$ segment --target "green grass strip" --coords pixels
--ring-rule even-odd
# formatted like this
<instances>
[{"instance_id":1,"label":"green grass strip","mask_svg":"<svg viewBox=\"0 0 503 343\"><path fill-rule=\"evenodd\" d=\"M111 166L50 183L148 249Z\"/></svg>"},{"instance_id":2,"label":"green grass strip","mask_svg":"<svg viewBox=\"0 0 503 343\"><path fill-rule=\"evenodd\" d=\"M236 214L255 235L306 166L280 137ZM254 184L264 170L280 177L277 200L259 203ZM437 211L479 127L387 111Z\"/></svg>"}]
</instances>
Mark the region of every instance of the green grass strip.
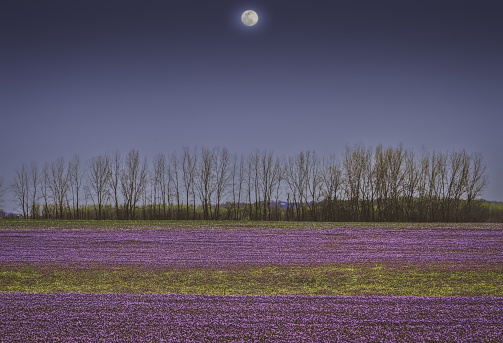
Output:
<instances>
[{"instance_id":1,"label":"green grass strip","mask_svg":"<svg viewBox=\"0 0 503 343\"><path fill-rule=\"evenodd\" d=\"M304 266L253 266L237 267L225 270L192 268L186 269L148 269L141 267L116 267L112 268L98 267L85 269L42 266L0 266L0 292L39 292L43 293L64 292L123 293L171 293L228 295L233 294L260 294L273 295L277 294L336 295L441 296L503 296L503 266L498 265L476 270L457 270L447 266L432 265L426 266L406 266L396 267L384 265L373 266L339 264L308 267Z\"/></svg>"},{"instance_id":2,"label":"green grass strip","mask_svg":"<svg viewBox=\"0 0 503 343\"><path fill-rule=\"evenodd\" d=\"M56 229L83 229L88 228L111 229L157 228L207 228L230 229L311 229L344 228L388 228L392 229L415 228L419 229L430 228L451 228L466 229L489 228L503 228L503 223L404 223L386 222L374 223L366 222L293 222L273 221L269 222L265 221L231 221L187 220L132 220L128 221L120 220L104 220L100 221L94 220L0 220L0 229L41 229L45 228Z\"/></svg>"}]
</instances>

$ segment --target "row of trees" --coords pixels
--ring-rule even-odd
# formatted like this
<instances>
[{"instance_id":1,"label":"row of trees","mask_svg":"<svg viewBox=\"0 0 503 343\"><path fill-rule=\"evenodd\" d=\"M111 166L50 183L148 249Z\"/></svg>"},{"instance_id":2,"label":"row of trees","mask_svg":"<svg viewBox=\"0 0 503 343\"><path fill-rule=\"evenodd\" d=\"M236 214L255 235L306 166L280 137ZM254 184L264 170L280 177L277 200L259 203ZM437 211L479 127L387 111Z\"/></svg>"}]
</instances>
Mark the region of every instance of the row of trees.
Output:
<instances>
[{"instance_id":1,"label":"row of trees","mask_svg":"<svg viewBox=\"0 0 503 343\"><path fill-rule=\"evenodd\" d=\"M94 157L84 163L76 156L68 162L60 158L39 168L38 164L23 165L17 170L10 187L25 218L150 219L281 220L346 221L483 221L485 213L478 199L487 183L486 168L481 154L467 154L464 150L445 153L423 151L419 154L402 146L385 148L381 144L375 148L357 145L346 147L341 159L334 156L321 157L311 150L284 157L274 156L272 151L255 151L247 156L232 154L225 148L183 149L182 153L158 154L150 162L135 149L124 156L119 152L108 153Z\"/></svg>"}]
</instances>

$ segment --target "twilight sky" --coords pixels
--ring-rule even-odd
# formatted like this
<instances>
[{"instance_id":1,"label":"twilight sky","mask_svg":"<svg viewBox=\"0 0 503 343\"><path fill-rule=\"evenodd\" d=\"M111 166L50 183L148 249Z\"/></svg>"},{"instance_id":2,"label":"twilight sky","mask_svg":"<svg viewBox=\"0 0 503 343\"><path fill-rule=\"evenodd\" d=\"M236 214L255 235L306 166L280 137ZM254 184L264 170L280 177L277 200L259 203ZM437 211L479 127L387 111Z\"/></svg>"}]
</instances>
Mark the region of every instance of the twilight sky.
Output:
<instances>
[{"instance_id":1,"label":"twilight sky","mask_svg":"<svg viewBox=\"0 0 503 343\"><path fill-rule=\"evenodd\" d=\"M488 167L489 185L483 197L489 200L503 200L503 5L502 0L312 0L308 1L194 0L175 1L139 0L95 0L75 1L3 0L0 4L0 174L8 183L22 164L51 162L62 155L67 161L76 153L83 160L116 149L125 153L134 148L151 158L161 152L181 151L183 147L224 146L234 153L248 153L256 148L274 150L276 155L285 156L313 148L319 155L341 154L345 144L397 146L400 142L408 149L448 152L465 148L469 153L481 152ZM248 28L240 22L241 12L254 9L260 17L257 25Z\"/></svg>"}]
</instances>

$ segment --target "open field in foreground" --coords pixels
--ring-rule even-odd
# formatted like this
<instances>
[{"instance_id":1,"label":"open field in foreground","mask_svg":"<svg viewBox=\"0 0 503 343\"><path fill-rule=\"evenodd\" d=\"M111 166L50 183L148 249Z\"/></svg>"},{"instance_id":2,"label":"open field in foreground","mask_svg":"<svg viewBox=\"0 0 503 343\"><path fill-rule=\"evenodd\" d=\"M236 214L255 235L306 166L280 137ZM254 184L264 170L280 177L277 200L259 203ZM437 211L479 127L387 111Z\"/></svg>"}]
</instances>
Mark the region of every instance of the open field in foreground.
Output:
<instances>
[{"instance_id":1,"label":"open field in foreground","mask_svg":"<svg viewBox=\"0 0 503 343\"><path fill-rule=\"evenodd\" d=\"M317 224L311 226L257 227L255 222L241 226L199 223L184 226L142 222L127 226L114 223L99 227L84 223L55 222L49 225L12 226L0 224L0 341L71 341L200 342L210 341L255 342L372 342L377 341L500 342L503 334L503 228L496 226L479 226L468 224L458 228L438 225L356 226Z\"/></svg>"},{"instance_id":2,"label":"open field in foreground","mask_svg":"<svg viewBox=\"0 0 503 343\"><path fill-rule=\"evenodd\" d=\"M466 298L366 297L242 296L111 294L37 294L5 293L0 295L0 330L5 341L118 342L122 341L143 342L348 342L500 342L503 335L503 298Z\"/></svg>"}]
</instances>

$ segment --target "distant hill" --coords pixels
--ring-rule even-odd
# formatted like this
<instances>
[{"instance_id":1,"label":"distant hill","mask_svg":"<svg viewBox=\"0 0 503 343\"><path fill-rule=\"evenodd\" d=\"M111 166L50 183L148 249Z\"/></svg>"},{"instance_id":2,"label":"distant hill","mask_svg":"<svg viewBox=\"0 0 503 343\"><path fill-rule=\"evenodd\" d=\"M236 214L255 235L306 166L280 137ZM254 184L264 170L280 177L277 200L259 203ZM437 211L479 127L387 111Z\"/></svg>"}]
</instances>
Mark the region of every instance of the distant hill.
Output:
<instances>
[{"instance_id":1,"label":"distant hill","mask_svg":"<svg viewBox=\"0 0 503 343\"><path fill-rule=\"evenodd\" d=\"M278 201L276 204L276 201L271 201L271 206L278 206L278 208L283 209L287 209L289 207L289 203L284 201ZM290 208L292 205L293 204L290 204Z\"/></svg>"}]
</instances>

